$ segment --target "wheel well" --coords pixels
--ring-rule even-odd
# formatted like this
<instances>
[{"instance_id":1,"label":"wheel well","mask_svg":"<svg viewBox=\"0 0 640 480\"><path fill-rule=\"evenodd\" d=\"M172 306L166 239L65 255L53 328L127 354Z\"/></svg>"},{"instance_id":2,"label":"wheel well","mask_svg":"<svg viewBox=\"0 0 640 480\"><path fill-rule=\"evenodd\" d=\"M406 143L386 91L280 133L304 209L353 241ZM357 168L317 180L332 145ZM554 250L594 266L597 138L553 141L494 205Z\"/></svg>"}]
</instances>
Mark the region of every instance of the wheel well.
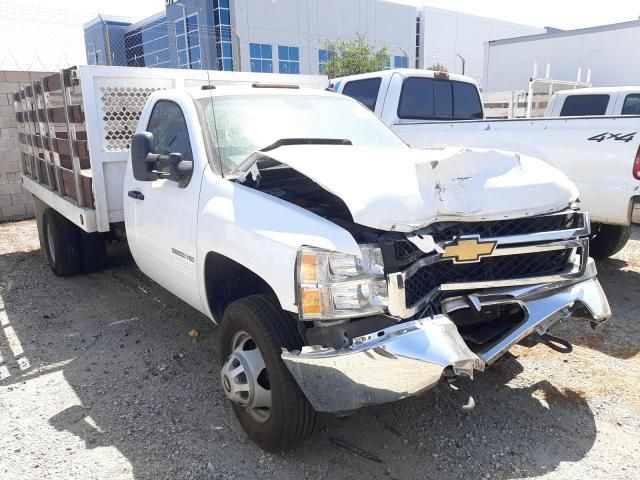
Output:
<instances>
[{"instance_id":1,"label":"wheel well","mask_svg":"<svg viewBox=\"0 0 640 480\"><path fill-rule=\"evenodd\" d=\"M278 302L276 294L266 281L248 268L225 256L214 252L208 252L205 262L205 282L208 305L214 317L219 320L229 304L243 297L256 294L266 294L272 296Z\"/></svg>"}]
</instances>

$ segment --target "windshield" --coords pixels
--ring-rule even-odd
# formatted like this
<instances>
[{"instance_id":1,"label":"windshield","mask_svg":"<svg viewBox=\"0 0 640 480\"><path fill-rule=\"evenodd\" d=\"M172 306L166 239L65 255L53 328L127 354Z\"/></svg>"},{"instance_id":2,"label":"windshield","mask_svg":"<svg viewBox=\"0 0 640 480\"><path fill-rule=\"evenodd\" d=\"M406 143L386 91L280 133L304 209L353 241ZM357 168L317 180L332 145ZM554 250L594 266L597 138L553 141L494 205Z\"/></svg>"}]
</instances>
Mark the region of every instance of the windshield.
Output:
<instances>
[{"instance_id":1,"label":"windshield","mask_svg":"<svg viewBox=\"0 0 640 480\"><path fill-rule=\"evenodd\" d=\"M226 175L247 158L252 152L266 147L281 139L288 138L347 139L355 146L365 146L381 148L408 148L405 143L363 106L349 98L337 96L303 95L269 95L214 97L200 100L211 142L217 150L222 163L222 172Z\"/></svg>"}]
</instances>

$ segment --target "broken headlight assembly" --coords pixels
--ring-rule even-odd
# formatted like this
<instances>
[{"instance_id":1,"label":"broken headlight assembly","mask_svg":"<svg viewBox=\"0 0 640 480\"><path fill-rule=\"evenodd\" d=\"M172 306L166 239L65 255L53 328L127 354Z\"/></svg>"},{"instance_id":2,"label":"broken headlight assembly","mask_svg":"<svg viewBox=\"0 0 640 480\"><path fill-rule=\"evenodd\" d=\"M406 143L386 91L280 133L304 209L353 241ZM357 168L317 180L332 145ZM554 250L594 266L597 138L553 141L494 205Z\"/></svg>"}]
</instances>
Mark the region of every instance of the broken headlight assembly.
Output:
<instances>
[{"instance_id":1,"label":"broken headlight assembly","mask_svg":"<svg viewBox=\"0 0 640 480\"><path fill-rule=\"evenodd\" d=\"M301 320L335 319L365 316L384 312L388 304L388 295L381 250L376 245L360 244L361 256L357 256L313 248L303 247L298 251L297 262L297 271L298 307Z\"/></svg>"}]
</instances>

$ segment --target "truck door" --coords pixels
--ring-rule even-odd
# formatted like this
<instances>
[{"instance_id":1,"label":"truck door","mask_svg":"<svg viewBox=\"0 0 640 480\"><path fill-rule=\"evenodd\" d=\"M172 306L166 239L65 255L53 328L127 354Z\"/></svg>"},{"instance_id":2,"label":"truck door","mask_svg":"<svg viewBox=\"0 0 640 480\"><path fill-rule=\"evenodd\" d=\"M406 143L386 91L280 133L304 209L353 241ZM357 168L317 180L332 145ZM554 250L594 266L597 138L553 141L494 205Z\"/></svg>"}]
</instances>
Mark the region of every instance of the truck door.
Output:
<instances>
[{"instance_id":1,"label":"truck door","mask_svg":"<svg viewBox=\"0 0 640 480\"><path fill-rule=\"evenodd\" d=\"M193 154L192 146L196 137L192 128L190 133L182 106L176 101L161 99L154 104L145 129L153 135L152 149L155 154L166 155L179 152L185 160L193 160L193 174L187 185L182 187L175 181L164 178L151 181L135 180L129 164L125 180L125 218L129 247L138 266L145 274L194 307L202 309L198 290L196 270L196 234L199 193L204 160ZM191 116L197 119L193 105L187 107L194 110Z\"/></svg>"}]
</instances>

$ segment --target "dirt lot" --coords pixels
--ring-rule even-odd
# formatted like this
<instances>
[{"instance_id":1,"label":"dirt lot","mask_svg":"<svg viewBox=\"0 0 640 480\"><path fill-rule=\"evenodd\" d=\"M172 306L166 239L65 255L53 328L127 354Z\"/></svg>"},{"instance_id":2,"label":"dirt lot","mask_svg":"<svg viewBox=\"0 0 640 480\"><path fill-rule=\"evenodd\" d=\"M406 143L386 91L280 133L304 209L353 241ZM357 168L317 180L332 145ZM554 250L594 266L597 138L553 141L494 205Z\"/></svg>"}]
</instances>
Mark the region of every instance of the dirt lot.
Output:
<instances>
[{"instance_id":1,"label":"dirt lot","mask_svg":"<svg viewBox=\"0 0 640 480\"><path fill-rule=\"evenodd\" d=\"M0 479L164 479L259 478L280 479L320 478L473 479L477 478L616 479L640 478L640 300L640 229L634 231L633 240L615 259L599 264L600 278L614 310L614 319L595 332L581 321L566 321L553 332L575 344L574 353L562 355L540 345L530 349L517 346L512 357L471 381L462 382L457 393L443 386L414 399L360 411L347 419L327 416L320 431L301 448L283 455L267 455L245 439L219 386L215 345L217 329L210 321L143 276L125 256L100 273L66 279L54 277L39 249L34 221L0 225ZM369 453L374 458L364 458L335 443L337 438ZM477 408L469 414L459 408L466 400L465 391L476 398ZM196 339L187 335L192 328L201 333Z\"/></svg>"}]
</instances>

